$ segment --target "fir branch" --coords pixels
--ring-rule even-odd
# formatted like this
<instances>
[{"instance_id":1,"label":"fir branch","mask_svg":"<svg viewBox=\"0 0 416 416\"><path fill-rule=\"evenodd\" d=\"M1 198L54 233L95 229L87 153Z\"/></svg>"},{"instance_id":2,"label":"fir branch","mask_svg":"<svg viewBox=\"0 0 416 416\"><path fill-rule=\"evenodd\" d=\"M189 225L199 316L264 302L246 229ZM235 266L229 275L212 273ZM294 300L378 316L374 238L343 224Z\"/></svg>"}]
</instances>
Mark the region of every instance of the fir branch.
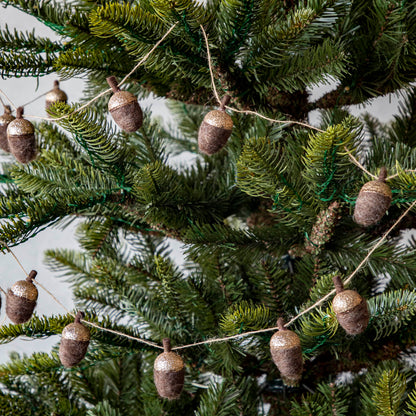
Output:
<instances>
[{"instance_id":1,"label":"fir branch","mask_svg":"<svg viewBox=\"0 0 416 416\"><path fill-rule=\"evenodd\" d=\"M384 371L373 390L372 398L380 416L394 416L399 415L399 410L403 396L406 391L406 379L404 374L399 374L396 369L391 371Z\"/></svg>"},{"instance_id":2,"label":"fir branch","mask_svg":"<svg viewBox=\"0 0 416 416\"><path fill-rule=\"evenodd\" d=\"M40 54L23 52L11 52L7 53L2 53L0 59L0 74L3 78L14 77L27 77L32 76L34 77L46 75L53 72L53 63L55 59L54 53L49 53L44 56Z\"/></svg>"}]
</instances>

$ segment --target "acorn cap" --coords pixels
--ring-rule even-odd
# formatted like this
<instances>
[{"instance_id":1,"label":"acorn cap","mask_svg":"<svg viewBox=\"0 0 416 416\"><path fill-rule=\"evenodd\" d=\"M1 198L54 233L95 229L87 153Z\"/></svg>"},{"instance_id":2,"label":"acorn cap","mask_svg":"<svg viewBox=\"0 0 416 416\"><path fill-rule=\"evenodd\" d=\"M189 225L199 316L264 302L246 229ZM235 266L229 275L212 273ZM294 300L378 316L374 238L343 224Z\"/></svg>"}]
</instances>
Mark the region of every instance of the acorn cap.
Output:
<instances>
[{"instance_id":1,"label":"acorn cap","mask_svg":"<svg viewBox=\"0 0 416 416\"><path fill-rule=\"evenodd\" d=\"M55 80L57 81L54 81L54 88L47 93L45 97L46 103L47 101L47 106L55 102L67 102L68 96L67 98L67 94L64 91L59 88L59 81Z\"/></svg>"},{"instance_id":2,"label":"acorn cap","mask_svg":"<svg viewBox=\"0 0 416 416\"><path fill-rule=\"evenodd\" d=\"M108 108L110 112L115 110L128 104L133 102L137 102L137 97L128 91L119 91L113 94L110 99L108 103Z\"/></svg>"},{"instance_id":3,"label":"acorn cap","mask_svg":"<svg viewBox=\"0 0 416 416\"><path fill-rule=\"evenodd\" d=\"M233 126L233 122L231 116L224 111L222 110L212 110L206 114L203 121L208 124L215 127L220 128L227 130L232 130Z\"/></svg>"},{"instance_id":4,"label":"acorn cap","mask_svg":"<svg viewBox=\"0 0 416 416\"><path fill-rule=\"evenodd\" d=\"M38 291L36 287L32 282L25 280L20 280L15 283L10 289L11 293L14 295L18 297L24 298L31 301L36 301L38 297Z\"/></svg>"},{"instance_id":5,"label":"acorn cap","mask_svg":"<svg viewBox=\"0 0 416 416\"><path fill-rule=\"evenodd\" d=\"M376 180L365 183L361 189L359 194L368 193L375 193L380 194L391 200L392 198L392 192L390 187L386 183L379 180Z\"/></svg>"},{"instance_id":6,"label":"acorn cap","mask_svg":"<svg viewBox=\"0 0 416 416\"><path fill-rule=\"evenodd\" d=\"M156 359L154 363L154 370L161 371L180 371L184 369L184 363L182 358L177 354L171 351L170 342L166 337L163 341L164 347L165 352L161 353Z\"/></svg>"},{"instance_id":7,"label":"acorn cap","mask_svg":"<svg viewBox=\"0 0 416 416\"><path fill-rule=\"evenodd\" d=\"M31 122L27 120L22 118L23 112L23 108L20 106L17 110L17 115L16 119L10 122L7 128L7 136L17 136L34 134L35 129Z\"/></svg>"},{"instance_id":8,"label":"acorn cap","mask_svg":"<svg viewBox=\"0 0 416 416\"><path fill-rule=\"evenodd\" d=\"M294 347L300 346L300 340L298 336L295 332L288 330L280 330L274 334L271 338L270 343L270 348L275 350L288 349Z\"/></svg>"},{"instance_id":9,"label":"acorn cap","mask_svg":"<svg viewBox=\"0 0 416 416\"><path fill-rule=\"evenodd\" d=\"M362 303L363 299L356 291L350 290L345 290L335 296L332 303L333 309L336 314L341 313L349 312L350 311Z\"/></svg>"},{"instance_id":10,"label":"acorn cap","mask_svg":"<svg viewBox=\"0 0 416 416\"><path fill-rule=\"evenodd\" d=\"M83 341L85 342L90 340L90 332L88 328L81 323L79 322L75 322L73 323L68 325L63 329L62 334L62 339L64 339L76 341Z\"/></svg>"}]
</instances>

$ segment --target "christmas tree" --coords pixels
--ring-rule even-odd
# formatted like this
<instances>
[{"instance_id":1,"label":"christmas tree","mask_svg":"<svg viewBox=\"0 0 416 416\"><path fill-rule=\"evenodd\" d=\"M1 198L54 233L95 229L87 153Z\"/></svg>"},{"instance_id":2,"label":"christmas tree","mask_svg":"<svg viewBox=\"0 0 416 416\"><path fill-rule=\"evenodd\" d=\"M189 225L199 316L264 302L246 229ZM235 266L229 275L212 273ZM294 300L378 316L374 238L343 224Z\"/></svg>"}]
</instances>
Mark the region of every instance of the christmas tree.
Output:
<instances>
[{"instance_id":1,"label":"christmas tree","mask_svg":"<svg viewBox=\"0 0 416 416\"><path fill-rule=\"evenodd\" d=\"M83 102L67 103L58 93L48 101L49 120L33 120L20 130L3 120L2 138L18 161L2 164L0 208L2 249L16 246L58 222L63 227L75 218L84 218L77 232L80 250L49 249L45 258L51 269L71 282L78 313L76 339L64 334L52 354L14 355L0 370L0 407L2 415L195 415L199 416L258 415L416 415L416 394L413 357L416 344L416 241L402 235L415 227L416 175L416 89L416 4L405 0L206 0L147 0L127 2L76 0L67 3L44 0L0 0L5 7L15 7L39 20L60 35L58 41L2 27L0 33L0 63L2 78L37 77L55 72L60 81L79 76L88 78ZM74 322L75 311L62 311L62 315L38 316L36 312L25 322L0 326L0 343L7 343L19 336L46 337L58 334ZM395 92L402 95L400 111L392 123L383 123L373 116L353 117L349 108ZM176 125L169 127L136 104L149 95L166 98ZM12 301L32 312L36 298L23 298L8 292L6 309L14 323ZM169 242L175 240L184 246L185 261L179 266L171 256ZM334 87L318 100L310 99L310 87L327 82ZM161 353L169 355L167 337L175 354L157 367ZM309 125L310 113L319 111L319 124ZM29 275L27 285L42 284ZM22 111L14 108L22 126ZM172 158L182 154L181 164Z\"/></svg>"}]
</instances>

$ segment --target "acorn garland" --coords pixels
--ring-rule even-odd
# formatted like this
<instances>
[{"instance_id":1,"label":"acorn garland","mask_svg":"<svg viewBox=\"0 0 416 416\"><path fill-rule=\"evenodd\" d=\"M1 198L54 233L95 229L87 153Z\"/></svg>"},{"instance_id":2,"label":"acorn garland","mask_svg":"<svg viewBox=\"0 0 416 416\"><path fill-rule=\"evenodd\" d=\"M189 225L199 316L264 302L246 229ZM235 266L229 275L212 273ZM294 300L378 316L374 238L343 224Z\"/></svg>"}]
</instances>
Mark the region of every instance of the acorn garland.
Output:
<instances>
[{"instance_id":1,"label":"acorn garland","mask_svg":"<svg viewBox=\"0 0 416 416\"><path fill-rule=\"evenodd\" d=\"M107 81L114 93L111 97L108 103L108 108L116 124L123 130L127 132L135 132L142 126L143 118L143 113L137 99L138 98L128 91L123 91L118 87L118 83L115 76L107 77Z\"/></svg>"},{"instance_id":2,"label":"acorn garland","mask_svg":"<svg viewBox=\"0 0 416 416\"><path fill-rule=\"evenodd\" d=\"M382 166L378 179L364 184L360 191L356 201L353 220L358 224L367 227L375 225L381 220L390 206L392 199L392 193L390 187L385 182L387 175L387 169Z\"/></svg>"},{"instance_id":3,"label":"acorn garland","mask_svg":"<svg viewBox=\"0 0 416 416\"><path fill-rule=\"evenodd\" d=\"M16 111L16 119L9 123L7 129L7 135L10 151L20 163L27 163L35 159L37 154L37 149L34 131L35 131L33 124L27 120L23 119L23 107L18 107Z\"/></svg>"},{"instance_id":4,"label":"acorn garland","mask_svg":"<svg viewBox=\"0 0 416 416\"><path fill-rule=\"evenodd\" d=\"M62 334L61 342L59 350L59 357L62 364L68 368L75 366L85 357L90 340L90 330L80 322L84 315L82 311L78 311L76 315L74 323L68 325L63 329Z\"/></svg>"},{"instance_id":5,"label":"acorn garland","mask_svg":"<svg viewBox=\"0 0 416 416\"><path fill-rule=\"evenodd\" d=\"M6 300L6 313L9 319L15 324L21 324L26 322L30 319L37 304L38 291L33 282L37 274L36 270L32 270L26 279L18 281L7 291Z\"/></svg>"},{"instance_id":6,"label":"acorn garland","mask_svg":"<svg viewBox=\"0 0 416 416\"><path fill-rule=\"evenodd\" d=\"M200 127L198 134L198 145L200 151L208 155L212 155L220 151L226 144L231 134L233 126L233 122L231 116L226 113L225 107L229 102L231 98L229 95L225 95L221 103L219 110L213 110L206 114Z\"/></svg>"},{"instance_id":7,"label":"acorn garland","mask_svg":"<svg viewBox=\"0 0 416 416\"><path fill-rule=\"evenodd\" d=\"M279 370L286 383L290 385L297 384L301 378L303 369L303 365L302 352L300 340L296 333L285 328L283 319L279 318L277 322L279 329L271 338L270 343L270 350L273 361Z\"/></svg>"},{"instance_id":8,"label":"acorn garland","mask_svg":"<svg viewBox=\"0 0 416 416\"><path fill-rule=\"evenodd\" d=\"M45 105L46 111L53 104L57 102L60 102L67 103L68 98L66 93L62 90L59 87L59 81L55 79L53 89L46 94L45 99Z\"/></svg>"},{"instance_id":9,"label":"acorn garland","mask_svg":"<svg viewBox=\"0 0 416 416\"><path fill-rule=\"evenodd\" d=\"M10 149L7 137L7 129L8 125L16 118L11 114L11 110L10 106L6 105L5 107L4 105L4 114L0 116L0 148L6 152L10 152Z\"/></svg>"},{"instance_id":10,"label":"acorn garland","mask_svg":"<svg viewBox=\"0 0 416 416\"><path fill-rule=\"evenodd\" d=\"M366 328L368 324L370 316L366 300L359 295L356 291L350 290L345 290L339 275L333 277L333 280L337 293L333 300L332 305L334 312L339 323L349 335L357 335L363 332Z\"/></svg>"},{"instance_id":11,"label":"acorn garland","mask_svg":"<svg viewBox=\"0 0 416 416\"><path fill-rule=\"evenodd\" d=\"M171 400L179 398L184 385L184 376L185 374L184 363L181 357L177 354L171 351L170 338L164 338L163 341L164 352L157 357L154 363L154 382L159 395L163 398Z\"/></svg>"}]
</instances>

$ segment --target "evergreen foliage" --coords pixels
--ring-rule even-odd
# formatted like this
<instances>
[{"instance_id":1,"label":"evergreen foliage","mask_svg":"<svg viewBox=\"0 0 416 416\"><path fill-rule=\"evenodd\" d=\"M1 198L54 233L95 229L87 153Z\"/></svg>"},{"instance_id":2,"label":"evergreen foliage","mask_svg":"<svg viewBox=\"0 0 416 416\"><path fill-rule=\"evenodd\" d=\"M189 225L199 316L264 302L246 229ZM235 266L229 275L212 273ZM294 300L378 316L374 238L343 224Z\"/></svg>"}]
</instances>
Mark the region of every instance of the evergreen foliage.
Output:
<instances>
[{"instance_id":1,"label":"evergreen foliage","mask_svg":"<svg viewBox=\"0 0 416 416\"><path fill-rule=\"evenodd\" d=\"M174 347L276 326L278 316L288 320L311 306L333 289L333 275L349 276L416 197L416 137L415 122L416 4L405 0L211 0L73 1L66 3L49 0L0 0L3 7L14 7L34 17L57 33L58 41L1 26L0 30L0 72L2 77L36 77L56 72L62 80L80 76L86 78L85 102L107 88L106 76L124 77L176 22L172 32L122 86L142 99L150 95L166 98L175 123L169 127L146 110L142 128L134 133L121 132L107 117L107 97L102 97L87 108L76 112L82 104L54 103L47 112L56 122L36 123L39 157L29 164L3 163L0 179L0 239L14 247L54 224L66 225L75 218L84 218L77 232L79 251L50 247L45 260L54 273L70 282L77 308L87 311L86 319L106 328L159 343L168 336ZM375 251L350 284L367 300L371 316L368 327L360 336L347 336L337 320L330 299L300 318L290 327L301 339L304 368L302 380L296 387L287 387L270 357L269 344L273 331L178 350L186 366L185 389L178 401L161 400L153 383L153 363L160 349L113 333L91 328L92 339L85 360L70 370L60 364L56 346L50 354L14 355L0 367L0 410L2 415L53 416L266 415L326 416L331 415L416 415L416 395L413 359L416 342L416 240L403 241L401 231L416 228L414 209ZM274 124L253 115L231 112L234 128L225 149L210 157L198 153L198 128L206 112L215 105L201 24L207 30L216 86L220 95L229 94L233 108L256 111L286 123ZM383 165L388 169L393 196L391 207L378 225L364 230L351 219L357 194L370 177L351 161L353 155L375 176ZM26 324L0 326L0 343L7 343L18 337L42 338L59 335L74 318L67 315L35 316ZM356 119L349 112L351 104L363 104L392 92L401 93L400 110L390 124L368 114ZM320 112L319 132L290 121L306 122L314 109ZM185 259L181 265L173 258L169 243L172 239L181 242ZM315 101L310 96L310 88L323 82L334 88ZM182 155L180 164L172 157Z\"/></svg>"}]
</instances>

